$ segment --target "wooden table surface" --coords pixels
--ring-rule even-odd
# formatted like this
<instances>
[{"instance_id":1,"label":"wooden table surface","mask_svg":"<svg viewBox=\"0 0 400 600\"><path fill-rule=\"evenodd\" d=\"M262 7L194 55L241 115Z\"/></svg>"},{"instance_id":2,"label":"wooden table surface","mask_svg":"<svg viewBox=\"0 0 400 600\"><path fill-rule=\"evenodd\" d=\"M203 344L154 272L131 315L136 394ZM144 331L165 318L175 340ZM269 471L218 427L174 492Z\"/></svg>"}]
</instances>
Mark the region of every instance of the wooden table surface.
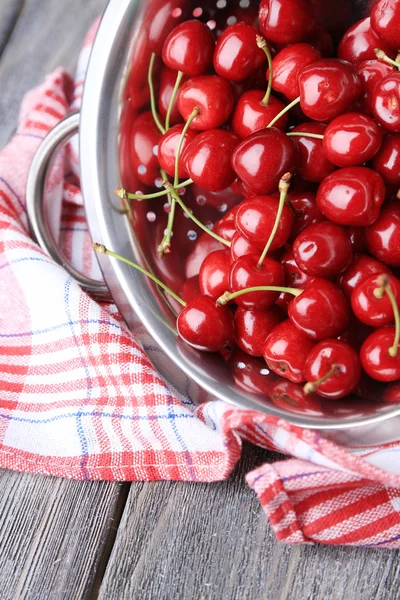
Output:
<instances>
[{"instance_id":1,"label":"wooden table surface","mask_svg":"<svg viewBox=\"0 0 400 600\"><path fill-rule=\"evenodd\" d=\"M262 462L276 460L276 455L246 445L238 468L228 481L215 484L200 484L169 482L124 484L104 482L82 482L0 471L0 599L57 600L78 600L82 598L153 600L203 599L222 600L392 600L400 597L398 552L381 550L308 546L288 547L277 542L254 494L244 483L244 474ZM90 24L105 6L107 0L0 0L0 148L5 144L15 129L19 105L24 92L41 81L44 75L61 64L73 72L79 47Z\"/></svg>"}]
</instances>

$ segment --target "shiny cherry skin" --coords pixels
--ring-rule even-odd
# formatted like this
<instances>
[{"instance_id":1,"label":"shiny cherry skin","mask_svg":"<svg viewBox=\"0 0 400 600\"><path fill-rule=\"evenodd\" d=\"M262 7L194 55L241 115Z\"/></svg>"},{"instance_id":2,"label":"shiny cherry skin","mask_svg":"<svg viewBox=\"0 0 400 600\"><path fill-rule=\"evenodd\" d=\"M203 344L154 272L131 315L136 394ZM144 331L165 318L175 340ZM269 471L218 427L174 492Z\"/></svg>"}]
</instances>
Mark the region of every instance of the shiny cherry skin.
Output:
<instances>
[{"instance_id":1,"label":"shiny cherry skin","mask_svg":"<svg viewBox=\"0 0 400 600\"><path fill-rule=\"evenodd\" d=\"M263 356L263 350L266 338L275 326L282 322L285 317L277 306L273 306L266 310L256 310L252 311L239 307L236 312L234 317L235 325L235 339L237 344L243 351L252 356L259 357Z\"/></svg>"},{"instance_id":2,"label":"shiny cherry skin","mask_svg":"<svg viewBox=\"0 0 400 600\"><path fill-rule=\"evenodd\" d=\"M361 62L375 58L374 50L377 48L381 49L392 58L395 58L391 49L375 32L371 26L370 18L368 17L357 22L349 28L341 40L338 49L338 58L348 61L356 65Z\"/></svg>"},{"instance_id":3,"label":"shiny cherry skin","mask_svg":"<svg viewBox=\"0 0 400 600\"><path fill-rule=\"evenodd\" d=\"M334 172L324 179L317 192L317 205L326 218L337 224L355 227L365 227L374 223L377 219L386 194L385 184L381 176L375 171L366 167L347 167Z\"/></svg>"},{"instance_id":4,"label":"shiny cherry skin","mask_svg":"<svg viewBox=\"0 0 400 600\"><path fill-rule=\"evenodd\" d=\"M293 324L311 338L315 340L320 340L337 336L344 332L348 326L349 322L349 303L340 288L328 280L316 278L307 286L300 296L295 297L289 305L288 310L289 318Z\"/></svg>"},{"instance_id":5,"label":"shiny cherry skin","mask_svg":"<svg viewBox=\"0 0 400 600\"><path fill-rule=\"evenodd\" d=\"M400 186L400 134L388 134L384 139L381 147L379 151L375 156L373 162L373 168L388 182L396 186Z\"/></svg>"},{"instance_id":6,"label":"shiny cherry skin","mask_svg":"<svg viewBox=\"0 0 400 600\"><path fill-rule=\"evenodd\" d=\"M300 383L305 381L304 369L307 358L316 343L301 331L290 321L287 320L276 326L268 336L264 345L263 354L265 360L269 368L277 374L295 383Z\"/></svg>"},{"instance_id":7,"label":"shiny cherry skin","mask_svg":"<svg viewBox=\"0 0 400 600\"><path fill-rule=\"evenodd\" d=\"M348 167L360 165L371 160L378 151L382 143L383 139L382 129L378 126L374 120L367 116L360 113L346 113L335 118L328 126L324 134L323 145L324 152L328 160L335 165L339 167Z\"/></svg>"},{"instance_id":8,"label":"shiny cherry skin","mask_svg":"<svg viewBox=\"0 0 400 600\"><path fill-rule=\"evenodd\" d=\"M234 261L238 258L245 255L250 254L255 254L259 253L259 248L254 244L253 244L246 238L238 232L236 232L232 239L231 244L230 250L231 254L231 260Z\"/></svg>"},{"instance_id":9,"label":"shiny cherry skin","mask_svg":"<svg viewBox=\"0 0 400 600\"><path fill-rule=\"evenodd\" d=\"M284 271L282 266L276 261L267 257L264 261L261 267L258 266L259 254L249 254L239 258L232 263L230 271L229 288L231 292L236 292L240 290L252 287L265 286L284 286ZM250 310L263 310L271 307L279 296L279 292L265 291L258 291L245 294L236 298L235 302L237 305Z\"/></svg>"},{"instance_id":10,"label":"shiny cherry skin","mask_svg":"<svg viewBox=\"0 0 400 600\"><path fill-rule=\"evenodd\" d=\"M167 131L160 139L158 146L158 152L157 154L160 166L168 174L173 177L175 173L175 160L178 146L184 126L182 124L178 124ZM179 178L188 178L189 176L185 166L184 153L191 141L195 140L196 132L190 129L186 132L182 145L179 161Z\"/></svg>"},{"instance_id":11,"label":"shiny cherry skin","mask_svg":"<svg viewBox=\"0 0 400 600\"><path fill-rule=\"evenodd\" d=\"M217 128L221 126L228 120L232 113L235 103L235 95L232 85L226 80L218 76L211 75L191 78L181 87L178 96L178 108L185 121L187 121L195 108L199 108L199 113L189 126L193 129L202 131Z\"/></svg>"},{"instance_id":12,"label":"shiny cherry skin","mask_svg":"<svg viewBox=\"0 0 400 600\"><path fill-rule=\"evenodd\" d=\"M305 135L293 137L297 149L296 158L297 173L304 179L311 182L319 183L333 171L335 170L335 166L327 158L323 150L323 140ZM298 125L293 128L292 132L302 132L325 135L326 125L318 122L309 122Z\"/></svg>"},{"instance_id":13,"label":"shiny cherry skin","mask_svg":"<svg viewBox=\"0 0 400 600\"><path fill-rule=\"evenodd\" d=\"M185 268L185 275L187 279L198 275L202 264L206 257L211 253L217 250L221 250L226 248L223 244L205 232L197 239L197 240L193 249L186 259Z\"/></svg>"},{"instance_id":14,"label":"shiny cherry skin","mask_svg":"<svg viewBox=\"0 0 400 600\"><path fill-rule=\"evenodd\" d=\"M232 166L238 177L258 195L274 193L278 188L279 181L284 174L292 171L295 160L295 147L293 141L283 132L275 128L271 128L256 132L240 142L232 155Z\"/></svg>"},{"instance_id":15,"label":"shiny cherry skin","mask_svg":"<svg viewBox=\"0 0 400 600\"><path fill-rule=\"evenodd\" d=\"M298 79L300 91L300 106L305 115L311 119L319 121L329 121L346 111L359 97L362 91L362 87L355 68L351 63L337 59L322 59L302 68L299 74Z\"/></svg>"},{"instance_id":16,"label":"shiny cherry skin","mask_svg":"<svg viewBox=\"0 0 400 600\"><path fill-rule=\"evenodd\" d=\"M320 59L321 55L319 51L311 45L307 43L298 43L286 47L276 54L272 61L273 83L273 89L285 95L291 101L299 96L298 74L302 68Z\"/></svg>"},{"instance_id":17,"label":"shiny cherry skin","mask_svg":"<svg viewBox=\"0 0 400 600\"><path fill-rule=\"evenodd\" d=\"M290 412L307 415L322 415L320 399L314 394L305 394L303 386L289 381L281 380L272 387L270 397L273 403L280 408Z\"/></svg>"},{"instance_id":18,"label":"shiny cherry skin","mask_svg":"<svg viewBox=\"0 0 400 600\"><path fill-rule=\"evenodd\" d=\"M373 97L372 106L375 119L387 130L391 132L400 132L400 73L396 72L383 78L377 85Z\"/></svg>"},{"instance_id":19,"label":"shiny cherry skin","mask_svg":"<svg viewBox=\"0 0 400 600\"><path fill-rule=\"evenodd\" d=\"M358 254L355 255L351 264L340 276L338 279L338 284L347 297L350 298L352 293L358 285L360 283L365 279L374 274L390 274L391 272L390 268L383 263L365 254Z\"/></svg>"},{"instance_id":20,"label":"shiny cherry skin","mask_svg":"<svg viewBox=\"0 0 400 600\"><path fill-rule=\"evenodd\" d=\"M316 12L313 3L306 0L261 0L259 8L259 22L262 34L269 40L282 44L292 44L306 40L309 35L311 35L316 26Z\"/></svg>"},{"instance_id":21,"label":"shiny cherry skin","mask_svg":"<svg viewBox=\"0 0 400 600\"><path fill-rule=\"evenodd\" d=\"M382 297L378 298L374 295L374 291L379 288L382 273L371 275L362 280L353 291L351 297L351 303L354 314L361 322L372 327L381 327L393 323L394 317L393 308L388 296L385 292ZM390 288L395 298L397 303L399 303L400 297L400 281L392 275L387 275Z\"/></svg>"},{"instance_id":22,"label":"shiny cherry skin","mask_svg":"<svg viewBox=\"0 0 400 600\"><path fill-rule=\"evenodd\" d=\"M319 208L316 201L316 195L312 192L289 193L289 200L295 212L295 216L292 228L290 239L295 239L300 232L308 226L315 223L323 221L324 217Z\"/></svg>"},{"instance_id":23,"label":"shiny cherry skin","mask_svg":"<svg viewBox=\"0 0 400 600\"><path fill-rule=\"evenodd\" d=\"M232 127L234 131L239 138L243 139L255 132L266 128L269 124L284 108L284 104L277 98L271 95L268 104L263 104L262 101L265 95L265 91L255 89L245 92L238 100L232 118ZM287 125L287 116L285 113L275 124L276 128L284 130Z\"/></svg>"},{"instance_id":24,"label":"shiny cherry skin","mask_svg":"<svg viewBox=\"0 0 400 600\"><path fill-rule=\"evenodd\" d=\"M307 382L311 383L316 382L323 377L335 366L338 370L316 388L315 393L325 398L336 400L346 397L355 389L359 382L361 377L361 368L359 356L352 347L342 341L333 339L328 339L318 343L311 351L307 359L304 370L304 374Z\"/></svg>"},{"instance_id":25,"label":"shiny cherry skin","mask_svg":"<svg viewBox=\"0 0 400 600\"><path fill-rule=\"evenodd\" d=\"M328 277L338 275L348 267L352 260L352 249L350 240L345 229L337 224L327 221L318 223L309 226L300 233L294 242L292 248L295 259L301 270L312 276L319 277Z\"/></svg>"},{"instance_id":26,"label":"shiny cherry skin","mask_svg":"<svg viewBox=\"0 0 400 600\"><path fill-rule=\"evenodd\" d=\"M362 84L362 94L360 100L362 111L363 112L368 115L373 115L373 97L377 84L385 77L393 73L393 67L386 63L380 60L368 60L361 63L357 66L357 72Z\"/></svg>"},{"instance_id":27,"label":"shiny cherry skin","mask_svg":"<svg viewBox=\"0 0 400 600\"><path fill-rule=\"evenodd\" d=\"M383 393L383 401L389 403L396 403L394 404L400 403L400 382L396 382L386 387Z\"/></svg>"},{"instance_id":28,"label":"shiny cherry skin","mask_svg":"<svg viewBox=\"0 0 400 600\"><path fill-rule=\"evenodd\" d=\"M158 110L161 117L165 120L175 84L177 76L177 72L165 66L160 73L160 88L158 94ZM174 102L170 118L170 125L176 125L183 122L183 119L179 111L177 104L177 97ZM189 79L185 75L182 79L181 86Z\"/></svg>"},{"instance_id":29,"label":"shiny cherry skin","mask_svg":"<svg viewBox=\"0 0 400 600\"><path fill-rule=\"evenodd\" d=\"M212 65L215 45L214 38L208 26L199 20L191 20L183 22L173 29L166 39L163 46L162 53L162 58L165 65L174 70L179 71L190 77L196 77L202 75L207 72Z\"/></svg>"},{"instance_id":30,"label":"shiny cherry skin","mask_svg":"<svg viewBox=\"0 0 400 600\"><path fill-rule=\"evenodd\" d=\"M371 24L376 34L394 50L398 50L400 34L400 3L396 0L378 0L373 7L371 13Z\"/></svg>"},{"instance_id":31,"label":"shiny cherry skin","mask_svg":"<svg viewBox=\"0 0 400 600\"><path fill-rule=\"evenodd\" d=\"M303 289L313 282L315 278L303 272L298 266L294 258L293 254L292 249L289 248L283 255L281 259L281 263L284 269L285 273L285 282L286 286L298 289ZM290 302L294 297L290 294L289 294Z\"/></svg>"},{"instance_id":32,"label":"shiny cherry skin","mask_svg":"<svg viewBox=\"0 0 400 600\"><path fill-rule=\"evenodd\" d=\"M278 209L278 200L270 196L258 196L246 200L241 203L236 214L236 229L262 252L273 230ZM290 235L293 223L293 214L286 203L283 208L282 214L275 237L269 249L274 250L284 245L288 239Z\"/></svg>"},{"instance_id":33,"label":"shiny cherry skin","mask_svg":"<svg viewBox=\"0 0 400 600\"><path fill-rule=\"evenodd\" d=\"M215 299L208 296L199 296L191 301L182 309L177 318L177 328L179 336L189 345L199 350L211 352L217 352L232 342L234 338L234 324L232 312L229 307L216 305Z\"/></svg>"},{"instance_id":34,"label":"shiny cherry skin","mask_svg":"<svg viewBox=\"0 0 400 600\"><path fill-rule=\"evenodd\" d=\"M182 287L180 295L183 300L187 303L197 297L201 295L200 287L199 282L199 278L197 275L186 280L185 281Z\"/></svg>"},{"instance_id":35,"label":"shiny cherry skin","mask_svg":"<svg viewBox=\"0 0 400 600\"><path fill-rule=\"evenodd\" d=\"M263 50L258 47L256 42L257 30L243 22L238 22L227 27L218 39L215 49L213 62L216 73L222 77L232 81L242 81L255 73L261 66L265 64L267 59Z\"/></svg>"},{"instance_id":36,"label":"shiny cherry skin","mask_svg":"<svg viewBox=\"0 0 400 600\"><path fill-rule=\"evenodd\" d=\"M208 255L203 262L199 274L199 284L202 295L210 296L217 299L228 289L229 283L229 274L231 262L229 250L217 250Z\"/></svg>"},{"instance_id":37,"label":"shiny cherry skin","mask_svg":"<svg viewBox=\"0 0 400 600\"><path fill-rule=\"evenodd\" d=\"M214 224L213 231L228 241L232 241L234 237L237 232L235 223L236 215L239 205L237 205L230 210L218 221Z\"/></svg>"},{"instance_id":38,"label":"shiny cherry skin","mask_svg":"<svg viewBox=\"0 0 400 600\"><path fill-rule=\"evenodd\" d=\"M155 123L151 112L147 111L138 116L132 128L131 135L131 159L132 163L131 167L134 171L141 183L150 186L154 186L155 180L159 178L159 166L157 154L155 150L158 146L161 135Z\"/></svg>"},{"instance_id":39,"label":"shiny cherry skin","mask_svg":"<svg viewBox=\"0 0 400 600\"><path fill-rule=\"evenodd\" d=\"M353 253L360 253L365 252L366 248L364 236L364 228L352 227L347 228L347 232L349 236L353 251Z\"/></svg>"},{"instance_id":40,"label":"shiny cherry skin","mask_svg":"<svg viewBox=\"0 0 400 600\"><path fill-rule=\"evenodd\" d=\"M395 334L395 327L387 327L375 330L367 339L362 346L360 354L361 364L365 372L371 377L376 380L384 382L392 382L400 379L400 353L395 357L390 356L389 350L393 345Z\"/></svg>"},{"instance_id":41,"label":"shiny cherry skin","mask_svg":"<svg viewBox=\"0 0 400 600\"><path fill-rule=\"evenodd\" d=\"M224 190L232 184L236 177L231 165L231 156L238 143L237 137L230 132L222 129L213 129L199 134L195 138L187 147L184 154L185 166L190 177L194 182L208 190L215 191L219 191Z\"/></svg>"},{"instance_id":42,"label":"shiny cherry skin","mask_svg":"<svg viewBox=\"0 0 400 600\"><path fill-rule=\"evenodd\" d=\"M365 230L365 239L368 250L373 256L390 266L396 267L400 267L400 207L398 201L384 204L377 220Z\"/></svg>"}]
</instances>

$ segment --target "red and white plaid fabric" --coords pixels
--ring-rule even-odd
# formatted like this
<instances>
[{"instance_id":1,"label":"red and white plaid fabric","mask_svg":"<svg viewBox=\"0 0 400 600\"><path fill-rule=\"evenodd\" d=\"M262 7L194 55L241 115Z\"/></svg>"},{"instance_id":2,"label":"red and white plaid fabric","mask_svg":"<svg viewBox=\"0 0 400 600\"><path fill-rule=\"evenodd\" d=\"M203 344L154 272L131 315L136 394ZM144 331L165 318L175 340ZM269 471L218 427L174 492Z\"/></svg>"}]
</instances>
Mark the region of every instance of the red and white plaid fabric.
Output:
<instances>
[{"instance_id":1,"label":"red and white plaid fabric","mask_svg":"<svg viewBox=\"0 0 400 600\"><path fill-rule=\"evenodd\" d=\"M16 470L81 479L217 481L228 477L240 456L242 439L296 458L261 466L246 478L258 496L279 540L289 543L325 543L400 548L400 443L348 452L318 434L256 412L239 410L216 400L196 409L192 401L169 388L153 367L148 355L112 305L99 305L79 289L66 272L45 255L29 237L25 208L25 186L30 162L42 138L72 107L78 108L83 77L93 37L93 30L85 43L76 84L62 68L48 77L43 85L28 93L23 103L17 132L0 156L0 466ZM79 268L95 277L100 274L90 246L77 177L77 158L73 143L59 160L59 167L52 180L53 225L68 256Z\"/></svg>"}]
</instances>

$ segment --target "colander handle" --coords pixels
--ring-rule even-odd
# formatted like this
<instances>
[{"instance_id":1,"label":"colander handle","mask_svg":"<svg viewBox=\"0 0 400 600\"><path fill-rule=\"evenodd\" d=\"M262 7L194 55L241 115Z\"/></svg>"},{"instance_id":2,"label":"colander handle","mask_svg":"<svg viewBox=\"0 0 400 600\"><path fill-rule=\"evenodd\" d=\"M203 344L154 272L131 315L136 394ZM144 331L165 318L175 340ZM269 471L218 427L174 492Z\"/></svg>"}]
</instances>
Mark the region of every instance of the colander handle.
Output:
<instances>
[{"instance_id":1,"label":"colander handle","mask_svg":"<svg viewBox=\"0 0 400 600\"><path fill-rule=\"evenodd\" d=\"M75 134L79 131L80 112L75 112L62 120L49 132L40 145L33 159L28 176L26 192L26 202L29 224L33 236L41 247L49 256L66 270L69 274L81 287L85 291L98 299L110 299L110 292L104 283L87 277L75 269L65 258L53 239L45 213L44 204L44 194L46 179L53 157L59 148L64 144Z\"/></svg>"}]
</instances>

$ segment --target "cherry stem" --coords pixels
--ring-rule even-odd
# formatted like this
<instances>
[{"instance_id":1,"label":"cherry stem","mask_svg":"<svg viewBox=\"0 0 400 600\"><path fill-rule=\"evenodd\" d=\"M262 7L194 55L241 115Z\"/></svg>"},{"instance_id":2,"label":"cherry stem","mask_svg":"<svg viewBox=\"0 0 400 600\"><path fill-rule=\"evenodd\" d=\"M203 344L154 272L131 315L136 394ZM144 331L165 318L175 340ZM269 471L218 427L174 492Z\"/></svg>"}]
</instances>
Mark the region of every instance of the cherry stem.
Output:
<instances>
[{"instance_id":1,"label":"cherry stem","mask_svg":"<svg viewBox=\"0 0 400 600\"><path fill-rule=\"evenodd\" d=\"M266 93L264 97L261 102L262 105L266 106L268 105L272 89L273 73L272 61L272 57L266 41L262 36L258 35L256 37L256 42L258 47L263 50L267 58L268 62L269 75L268 80L268 85Z\"/></svg>"},{"instance_id":2,"label":"cherry stem","mask_svg":"<svg viewBox=\"0 0 400 600\"><path fill-rule=\"evenodd\" d=\"M182 299L176 294L167 286L153 274L136 263L112 251L107 249L104 245L97 243L93 243L92 246L94 250L98 253L107 255L127 264L132 267L144 274L158 285L183 306L186 306L186 302Z\"/></svg>"},{"instance_id":3,"label":"cherry stem","mask_svg":"<svg viewBox=\"0 0 400 600\"><path fill-rule=\"evenodd\" d=\"M393 310L395 326L395 335L393 345L389 348L388 352L391 357L397 357L398 353L398 349L400 340L400 315L398 305L395 297L391 289L390 284L389 277L386 275L382 275L377 282L379 287L374 290L374 296L377 298L382 298L385 292L386 293L391 303Z\"/></svg>"},{"instance_id":4,"label":"cherry stem","mask_svg":"<svg viewBox=\"0 0 400 600\"><path fill-rule=\"evenodd\" d=\"M299 97L294 100L288 105L277 115L272 120L268 125L267 128L271 128L281 117L293 107L300 102L300 97Z\"/></svg>"},{"instance_id":5,"label":"cherry stem","mask_svg":"<svg viewBox=\"0 0 400 600\"><path fill-rule=\"evenodd\" d=\"M334 364L332 367L326 374L316 381L314 382L309 382L304 385L303 390L305 394L310 394L315 392L318 388L321 385L338 372L339 368L339 365Z\"/></svg>"},{"instance_id":6,"label":"cherry stem","mask_svg":"<svg viewBox=\"0 0 400 600\"><path fill-rule=\"evenodd\" d=\"M190 210L184 203L176 190L169 181L165 180L162 182L168 193L170 193L173 199L175 199L182 209L197 226L212 237L228 247L231 247L231 242L223 238L209 229L198 219L193 214Z\"/></svg>"},{"instance_id":7,"label":"cherry stem","mask_svg":"<svg viewBox=\"0 0 400 600\"><path fill-rule=\"evenodd\" d=\"M184 74L180 71L178 71L176 80L172 93L171 97L166 116L165 126L165 130L168 131L170 127L170 120L172 111L174 104L178 91L182 78Z\"/></svg>"},{"instance_id":8,"label":"cherry stem","mask_svg":"<svg viewBox=\"0 0 400 600\"><path fill-rule=\"evenodd\" d=\"M319 139L324 139L324 135L320 134L311 133L307 132L288 132L286 135L290 137L307 137Z\"/></svg>"},{"instance_id":9,"label":"cherry stem","mask_svg":"<svg viewBox=\"0 0 400 600\"><path fill-rule=\"evenodd\" d=\"M384 51L381 49L376 48L374 51L375 54L378 59L383 61L397 68L398 69L400 69L400 64L386 55Z\"/></svg>"},{"instance_id":10,"label":"cherry stem","mask_svg":"<svg viewBox=\"0 0 400 600\"><path fill-rule=\"evenodd\" d=\"M280 197L278 208L273 228L260 258L257 264L257 267L261 267L268 252L273 242L278 229L279 225L282 215L285 203L287 199L287 194L290 186L290 182L292 177L292 173L285 173L282 177L279 183L279 187Z\"/></svg>"},{"instance_id":11,"label":"cherry stem","mask_svg":"<svg viewBox=\"0 0 400 600\"><path fill-rule=\"evenodd\" d=\"M170 194L167 195L168 202L170 209L168 216L167 224L167 228L164 235L162 240L158 247L158 254L161 259L165 254L170 254L172 232L174 223L176 203L175 199L172 198ZM162 169L159 170L163 179L167 180L168 176L166 172Z\"/></svg>"},{"instance_id":12,"label":"cherry stem","mask_svg":"<svg viewBox=\"0 0 400 600\"><path fill-rule=\"evenodd\" d=\"M181 151L185 136L193 120L196 118L200 111L198 107L195 107L192 112L187 121L182 131L177 148L175 160L175 168L174 187L176 188L179 183L179 162Z\"/></svg>"},{"instance_id":13,"label":"cherry stem","mask_svg":"<svg viewBox=\"0 0 400 600\"><path fill-rule=\"evenodd\" d=\"M153 81L153 71L156 54L152 53L149 66L148 75L148 83L150 92L150 96L151 110L155 123L162 134L165 134L165 129L161 123L158 115L156 107L154 90Z\"/></svg>"},{"instance_id":14,"label":"cherry stem","mask_svg":"<svg viewBox=\"0 0 400 600\"><path fill-rule=\"evenodd\" d=\"M267 291L284 293L288 293L298 297L304 290L294 288L275 286L257 286L243 289L236 292L232 292L227 291L217 299L217 305L226 305L228 302L248 293Z\"/></svg>"},{"instance_id":15,"label":"cherry stem","mask_svg":"<svg viewBox=\"0 0 400 600\"><path fill-rule=\"evenodd\" d=\"M129 192L124 188L118 188L114 190L114 194L124 200L132 199L137 200L144 200L156 198L166 196L169 192L166 190L150 194L145 195L139 194L134 194ZM176 186L176 189L181 189L187 187L193 183L193 179L189 179Z\"/></svg>"}]
</instances>

